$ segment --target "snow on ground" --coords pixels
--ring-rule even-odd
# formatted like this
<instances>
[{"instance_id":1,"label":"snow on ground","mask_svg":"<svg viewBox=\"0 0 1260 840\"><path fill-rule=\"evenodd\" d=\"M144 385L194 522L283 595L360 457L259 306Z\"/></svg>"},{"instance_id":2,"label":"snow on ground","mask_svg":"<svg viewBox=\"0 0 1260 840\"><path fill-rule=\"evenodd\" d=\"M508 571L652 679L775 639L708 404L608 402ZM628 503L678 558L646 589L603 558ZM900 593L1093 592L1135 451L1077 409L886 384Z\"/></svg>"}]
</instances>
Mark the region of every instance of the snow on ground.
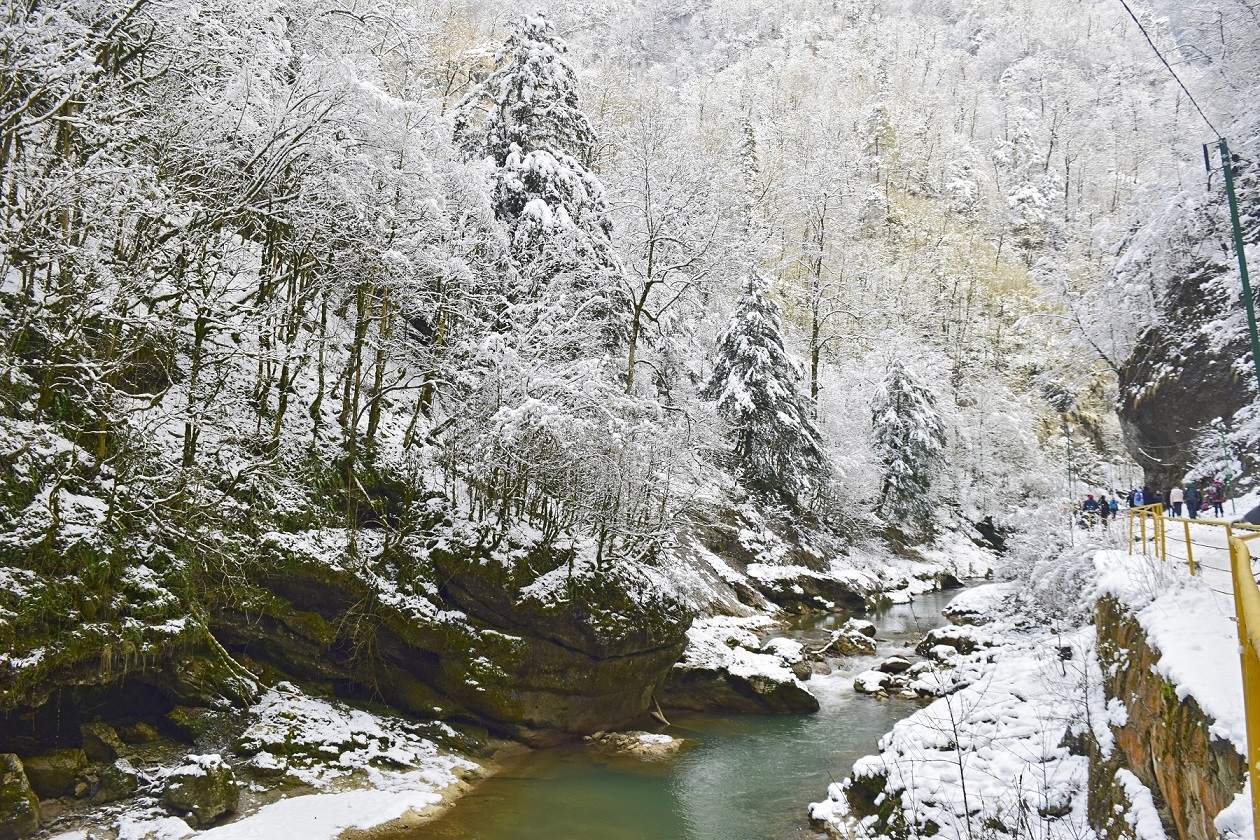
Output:
<instances>
[{"instance_id":1,"label":"snow on ground","mask_svg":"<svg viewBox=\"0 0 1260 840\"><path fill-rule=\"evenodd\" d=\"M238 740L238 752L249 759L230 758L239 781L248 765L264 777L279 779L289 792L283 798L224 825L197 833L179 818L166 815L156 802L141 803L118 815L112 827L120 840L179 840L191 836L222 840L271 840L275 838L332 839L349 829L369 829L433 808L466 787L466 780L481 775L481 766L439 747L427 734L455 737L457 733L440 723L414 723L392 715L371 713L336 701L309 696L291 684L282 682L268 690L250 712L250 723ZM85 840L92 832L73 832L59 836L61 840ZM195 757L201 764L219 761L218 755ZM254 785L254 793L265 789Z\"/></svg>"},{"instance_id":2,"label":"snow on ground","mask_svg":"<svg viewBox=\"0 0 1260 840\"><path fill-rule=\"evenodd\" d=\"M275 840L279 838L300 838L304 840L332 840L348 829L367 830L402 818L409 813L422 811L439 803L443 797L431 788L424 786L411 789L377 790L357 790L309 795L280 800L250 817L195 835L206 840Z\"/></svg>"},{"instance_id":3,"label":"snow on ground","mask_svg":"<svg viewBox=\"0 0 1260 840\"><path fill-rule=\"evenodd\" d=\"M333 701L307 696L290 683L282 682L268 690L253 710L254 720L238 740L238 750L252 756L252 764L267 771L282 766L289 777L319 790L333 790L350 777L365 777L374 788L393 791L413 786L426 791L443 788L480 769L475 763L445 753L421 733L421 726L390 716L374 714ZM446 737L456 737L455 731L441 724L434 724Z\"/></svg>"},{"instance_id":4,"label":"snow on ground","mask_svg":"<svg viewBox=\"0 0 1260 840\"><path fill-rule=\"evenodd\" d=\"M761 677L774 682L799 683L788 664L800 655L799 647L794 650L787 639L768 646L770 652L762 652L758 632L772 629L776 624L767 615L747 617L735 617L725 616L697 619L687 631L688 641L681 664L688 667L721 670L746 679Z\"/></svg>"},{"instance_id":5,"label":"snow on ground","mask_svg":"<svg viewBox=\"0 0 1260 840\"><path fill-rule=\"evenodd\" d=\"M891 821L906 824L912 836L932 833L934 825L942 838L968 838L1000 828L1013 835L1028 834L1030 829L1043 838L1081 838L1091 834L1086 822L1087 758L1071 755L1062 742L1069 728L1083 726L1083 707L1093 648L1092 628L1057 634L1045 628L1017 629L1011 622L996 621L984 628L966 628L994 646L948 657L950 666L938 669L935 679L953 691L900 722L879 743L879 754L858 760L853 772L861 781L882 782L883 793L872 802L874 809L885 805L889 796L897 798ZM810 814L855 837L880 833L877 816L863 816L852 811L845 793L854 783L850 780L829 786L827 800L810 805Z\"/></svg>"},{"instance_id":6,"label":"snow on ground","mask_svg":"<svg viewBox=\"0 0 1260 840\"><path fill-rule=\"evenodd\" d=\"M1181 700L1190 695L1213 721L1210 733L1233 743L1240 753L1246 755L1246 734L1241 675L1239 666L1237 629L1232 614L1223 612L1211 581L1201 576L1190 576L1188 569L1144 555L1105 550L1094 558L1101 577L1098 595L1111 594L1134 611L1152 647L1160 653L1156 671L1174 685Z\"/></svg>"}]
</instances>

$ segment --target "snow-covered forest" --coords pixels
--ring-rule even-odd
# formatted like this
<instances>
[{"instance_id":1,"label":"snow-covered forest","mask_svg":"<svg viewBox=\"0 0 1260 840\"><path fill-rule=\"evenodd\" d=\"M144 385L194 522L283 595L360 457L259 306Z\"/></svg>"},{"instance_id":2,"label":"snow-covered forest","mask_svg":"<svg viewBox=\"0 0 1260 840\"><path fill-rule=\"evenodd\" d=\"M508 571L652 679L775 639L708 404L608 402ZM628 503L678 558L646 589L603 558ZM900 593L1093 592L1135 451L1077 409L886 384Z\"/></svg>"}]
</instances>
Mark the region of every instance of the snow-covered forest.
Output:
<instances>
[{"instance_id":1,"label":"snow-covered forest","mask_svg":"<svg viewBox=\"0 0 1260 840\"><path fill-rule=\"evenodd\" d=\"M664 674L697 644L691 624L901 600L946 581L990 573L1037 594L1029 611L1049 622L1081 619L1078 582L1053 563L1083 539L1064 511L1087 494L1222 476L1250 487L1260 424L1217 138L1234 150L1245 239L1260 246L1260 8L1254 0L1040 3L1029 0L655 0L525 3L508 0L11 0L0 12L0 711L27 723L0 737L0 751L26 755L64 746L59 715L88 726L110 704L203 709L321 703L284 680L541 745L624 725L669 694ZM388 736L411 767L422 753L399 727ZM126 702L110 691L135 671L145 688Z\"/></svg>"}]
</instances>

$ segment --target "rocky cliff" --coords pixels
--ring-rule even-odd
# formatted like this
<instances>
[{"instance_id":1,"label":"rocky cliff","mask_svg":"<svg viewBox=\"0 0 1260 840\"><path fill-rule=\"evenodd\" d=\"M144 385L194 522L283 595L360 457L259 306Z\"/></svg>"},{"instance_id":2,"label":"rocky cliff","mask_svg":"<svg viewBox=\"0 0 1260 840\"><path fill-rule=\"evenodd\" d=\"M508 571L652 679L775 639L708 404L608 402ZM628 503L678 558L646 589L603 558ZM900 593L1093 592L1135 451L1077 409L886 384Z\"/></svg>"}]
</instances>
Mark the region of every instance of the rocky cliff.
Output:
<instances>
[{"instance_id":1,"label":"rocky cliff","mask_svg":"<svg viewBox=\"0 0 1260 840\"><path fill-rule=\"evenodd\" d=\"M1231 743L1211 734L1212 721L1192 698L1179 699L1176 688L1155 671L1161 654L1149 644L1139 621L1114 598L1108 595L1097 602L1095 618L1098 634L1097 655L1104 678L1105 697L1123 703L1125 723L1111 727L1115 743L1113 751L1103 750L1096 741L1092 742L1089 804L1090 822L1104 840L1134 838L1133 827L1121 816L1132 809L1123 773L1131 772L1150 790L1168 836L1187 840L1210 840L1219 836L1213 818L1233 801L1246 777L1246 762Z\"/></svg>"},{"instance_id":2,"label":"rocky cliff","mask_svg":"<svg viewBox=\"0 0 1260 840\"><path fill-rule=\"evenodd\" d=\"M1193 464L1203 459L1213 421L1219 418L1227 430L1237 430L1235 415L1255 398L1256 392L1238 270L1220 174L1215 175L1210 193L1197 187L1184 193L1131 238L1115 272L1123 284L1146 286L1153 290L1155 310L1144 318L1149 325L1139 337L1130 357L1119 366L1120 392L1119 417L1129 455L1145 470L1146 484L1161 489L1182 481ZM1260 242L1260 217L1257 213L1260 184L1255 167L1239 160L1237 184L1245 237L1253 251ZM1245 471L1254 471L1246 453L1255 449L1249 436L1239 440ZM1210 452L1218 452L1221 446L1213 436Z\"/></svg>"}]
</instances>

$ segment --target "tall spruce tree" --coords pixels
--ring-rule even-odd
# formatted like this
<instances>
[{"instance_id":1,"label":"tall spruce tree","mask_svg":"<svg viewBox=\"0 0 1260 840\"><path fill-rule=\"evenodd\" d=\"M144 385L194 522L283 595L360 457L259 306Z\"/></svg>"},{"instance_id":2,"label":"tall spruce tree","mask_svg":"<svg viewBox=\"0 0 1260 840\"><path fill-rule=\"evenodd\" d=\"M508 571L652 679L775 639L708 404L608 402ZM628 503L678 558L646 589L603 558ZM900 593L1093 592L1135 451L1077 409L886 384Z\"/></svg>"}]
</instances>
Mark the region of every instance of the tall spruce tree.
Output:
<instances>
[{"instance_id":1,"label":"tall spruce tree","mask_svg":"<svg viewBox=\"0 0 1260 840\"><path fill-rule=\"evenodd\" d=\"M507 40L491 75L466 95L453 112L455 139L471 158L488 158L493 164L493 196L495 215L507 228L516 280L508 290L512 322L527 329L543 319L551 324L545 332L569 353L578 351L585 335L611 345L627 332L630 304L619 277L623 269L610 241L611 228L604 187L587 165L595 143L595 134L578 101L576 73L564 57L568 49L544 16L522 19Z\"/></svg>"},{"instance_id":2,"label":"tall spruce tree","mask_svg":"<svg viewBox=\"0 0 1260 840\"><path fill-rule=\"evenodd\" d=\"M936 407L936 397L928 387L911 374L899 358L890 365L873 398L872 405L875 447L885 467L884 477L878 510L880 515L896 521L909 533L922 533L929 527L933 509L933 500L930 493L932 483L940 469L946 440L944 423Z\"/></svg>"},{"instance_id":3,"label":"tall spruce tree","mask_svg":"<svg viewBox=\"0 0 1260 840\"><path fill-rule=\"evenodd\" d=\"M733 426L738 480L751 492L776 498L792 506L802 505L829 475L830 465L821 447L819 433L809 416L808 400L796 387L802 375L801 365L788 354L783 338L778 306L766 296L765 282L754 276L738 303L727 329L719 338L713 372L701 391L702 398L716 401L719 412Z\"/></svg>"}]
</instances>

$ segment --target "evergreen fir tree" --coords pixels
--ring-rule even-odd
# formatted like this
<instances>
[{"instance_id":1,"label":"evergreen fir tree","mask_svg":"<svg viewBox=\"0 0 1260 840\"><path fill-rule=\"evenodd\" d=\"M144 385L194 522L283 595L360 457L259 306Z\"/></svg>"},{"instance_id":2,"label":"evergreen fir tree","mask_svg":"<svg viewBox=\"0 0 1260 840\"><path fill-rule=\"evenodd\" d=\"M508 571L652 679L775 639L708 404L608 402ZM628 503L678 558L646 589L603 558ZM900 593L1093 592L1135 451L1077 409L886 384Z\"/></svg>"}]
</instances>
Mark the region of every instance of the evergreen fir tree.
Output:
<instances>
[{"instance_id":1,"label":"evergreen fir tree","mask_svg":"<svg viewBox=\"0 0 1260 840\"><path fill-rule=\"evenodd\" d=\"M878 510L880 515L900 523L904 530L913 533L926 529L930 524L933 507L931 485L941 465L945 442L944 424L936 406L936 398L929 388L914 377L899 359L893 361L875 394L872 404L875 447L885 466L885 473Z\"/></svg>"},{"instance_id":2,"label":"evergreen fir tree","mask_svg":"<svg viewBox=\"0 0 1260 840\"><path fill-rule=\"evenodd\" d=\"M776 497L789 505L801 504L828 476L830 468L808 410L808 399L796 389L802 374L800 365L789 355L784 344L778 306L766 296L765 284L754 276L739 303L726 330L719 339L713 373L700 392L703 398L716 401L718 409L735 431L735 455L739 480L750 492Z\"/></svg>"},{"instance_id":3,"label":"evergreen fir tree","mask_svg":"<svg viewBox=\"0 0 1260 840\"><path fill-rule=\"evenodd\" d=\"M544 16L521 20L501 51L497 69L461 101L454 111L455 138L470 157L486 157L494 164L493 193L495 215L507 228L517 281L509 291L512 321L524 329L545 318L561 325L547 330L554 340L575 350L589 331L605 343L613 343L626 332L630 304L619 279L622 268L610 241L611 226L603 185L587 166L595 141L593 130L578 101L576 74L564 57L567 48Z\"/></svg>"},{"instance_id":4,"label":"evergreen fir tree","mask_svg":"<svg viewBox=\"0 0 1260 840\"><path fill-rule=\"evenodd\" d=\"M540 15L522 19L507 39L496 60L497 67L486 80L469 92L454 110L455 138L471 157L490 156L498 166L503 166L514 147L523 152L542 150L574 157L586 165L595 143L594 131L580 106L576 73L565 57L567 47L546 18Z\"/></svg>"}]
</instances>

